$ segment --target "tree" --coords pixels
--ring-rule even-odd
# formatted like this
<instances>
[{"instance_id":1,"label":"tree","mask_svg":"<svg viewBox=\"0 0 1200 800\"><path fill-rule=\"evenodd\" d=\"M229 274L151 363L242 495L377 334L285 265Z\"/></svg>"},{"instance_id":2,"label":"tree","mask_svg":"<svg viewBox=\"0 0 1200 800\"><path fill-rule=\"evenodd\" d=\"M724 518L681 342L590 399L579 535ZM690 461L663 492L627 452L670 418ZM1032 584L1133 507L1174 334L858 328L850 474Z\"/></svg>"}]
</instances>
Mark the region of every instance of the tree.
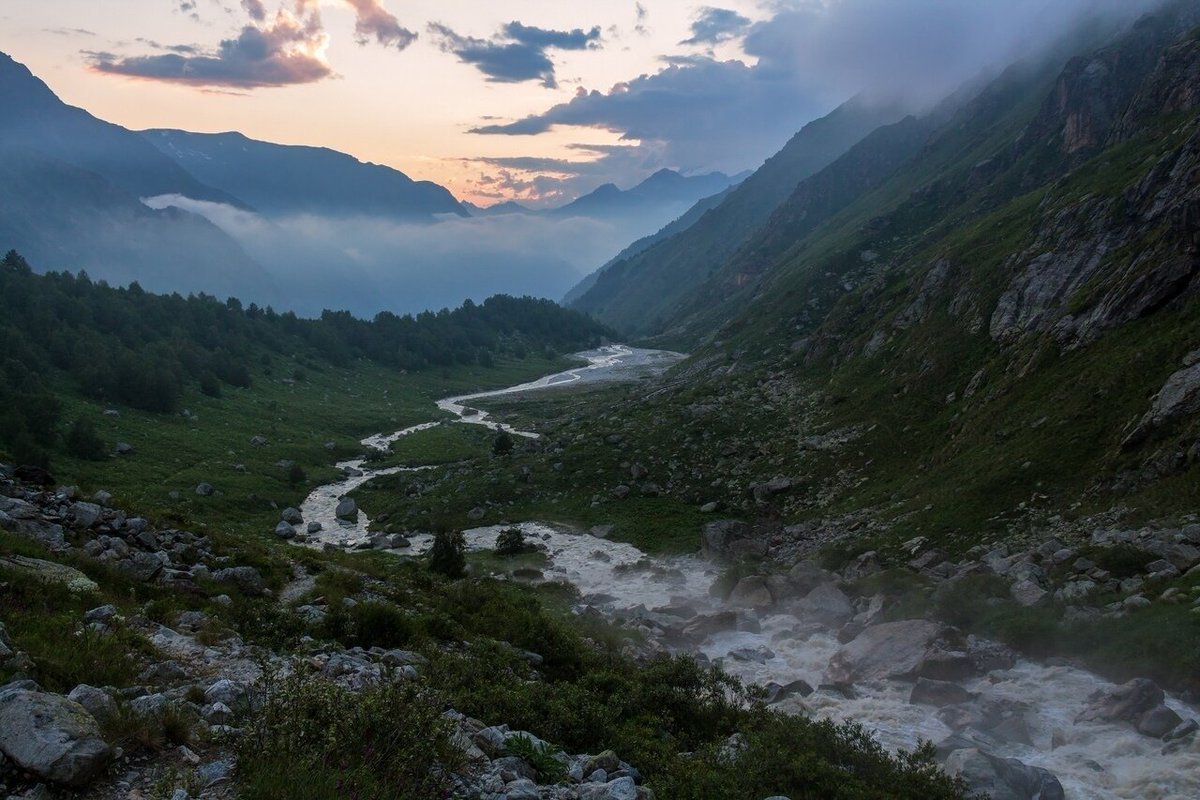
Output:
<instances>
[{"instance_id":1,"label":"tree","mask_svg":"<svg viewBox=\"0 0 1200 800\"><path fill-rule=\"evenodd\" d=\"M501 430L494 440L492 450L494 455L501 456L505 456L511 454L515 445L513 438L507 431Z\"/></svg>"},{"instance_id":2,"label":"tree","mask_svg":"<svg viewBox=\"0 0 1200 800\"><path fill-rule=\"evenodd\" d=\"M303 468L298 464L292 462L287 471L287 480L290 487L295 487L307 481L307 475Z\"/></svg>"},{"instance_id":3,"label":"tree","mask_svg":"<svg viewBox=\"0 0 1200 800\"><path fill-rule=\"evenodd\" d=\"M519 528L513 527L504 529L499 534L497 540L495 549L497 554L507 556L513 556L518 555L526 551L525 533Z\"/></svg>"},{"instance_id":4,"label":"tree","mask_svg":"<svg viewBox=\"0 0 1200 800\"><path fill-rule=\"evenodd\" d=\"M103 460L107 454L105 445L98 435L92 422L84 417L80 417L75 420L65 438L65 444L67 452L74 457L86 460Z\"/></svg>"},{"instance_id":5,"label":"tree","mask_svg":"<svg viewBox=\"0 0 1200 800\"><path fill-rule=\"evenodd\" d=\"M465 538L460 531L443 530L435 534L435 538L430 553L430 561L429 566L431 570L452 579L464 577L466 568L465 551Z\"/></svg>"}]
</instances>

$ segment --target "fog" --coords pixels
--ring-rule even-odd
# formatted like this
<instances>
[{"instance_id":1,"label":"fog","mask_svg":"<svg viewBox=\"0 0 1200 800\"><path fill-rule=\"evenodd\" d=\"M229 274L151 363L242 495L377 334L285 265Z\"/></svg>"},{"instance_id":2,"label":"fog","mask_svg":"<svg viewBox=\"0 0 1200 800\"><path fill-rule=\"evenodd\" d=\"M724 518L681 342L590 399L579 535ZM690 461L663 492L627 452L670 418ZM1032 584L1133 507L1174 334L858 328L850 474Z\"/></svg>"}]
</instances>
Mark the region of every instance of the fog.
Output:
<instances>
[{"instance_id":1,"label":"fog","mask_svg":"<svg viewBox=\"0 0 1200 800\"><path fill-rule=\"evenodd\" d=\"M193 200L176 194L146 199L146 204L155 208L173 206L203 215L232 236L274 279L279 288L274 296L249 299L312 316L324 309L345 309L369 317L382 310L404 313L458 306L466 298L478 301L497 293L546 297L558 300L579 280L637 238L652 233L687 207L667 208L650 219L613 221L584 218L552 219L520 214L475 218L449 217L432 224L402 223L368 217L338 218L307 215L270 219L226 205Z\"/></svg>"}]
</instances>

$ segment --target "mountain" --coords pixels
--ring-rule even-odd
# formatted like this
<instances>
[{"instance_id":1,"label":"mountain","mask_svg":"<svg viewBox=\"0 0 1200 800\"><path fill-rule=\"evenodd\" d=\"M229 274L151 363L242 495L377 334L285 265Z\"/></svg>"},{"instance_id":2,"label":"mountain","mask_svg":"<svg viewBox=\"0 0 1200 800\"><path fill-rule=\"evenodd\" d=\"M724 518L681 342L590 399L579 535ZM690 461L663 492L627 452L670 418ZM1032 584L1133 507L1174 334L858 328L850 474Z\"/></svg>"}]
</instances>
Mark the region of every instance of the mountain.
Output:
<instances>
[{"instance_id":1,"label":"mountain","mask_svg":"<svg viewBox=\"0 0 1200 800\"><path fill-rule=\"evenodd\" d=\"M0 146L37 150L47 156L97 174L135 198L166 194L182 194L196 199L243 205L234 197L201 182L138 135L124 128L98 119L82 109L66 105L37 77L6 54L0 53L0 99L4 112L0 119Z\"/></svg>"},{"instance_id":2,"label":"mountain","mask_svg":"<svg viewBox=\"0 0 1200 800\"><path fill-rule=\"evenodd\" d=\"M1088 539L1095 531L1189 518L1200 461L1200 187L1200 5L1171 3L1105 44L1014 67L937 116L907 119L873 133L822 171L800 183L760 230L722 263L661 325L695 353L665 389L604 413L636 421L644 470L686 504L716 503L732 516L778 520L822 541L865 536L882 554L917 535L950 553L1039 531L1063 541ZM669 460L686 449L687 462Z\"/></svg>"},{"instance_id":3,"label":"mountain","mask_svg":"<svg viewBox=\"0 0 1200 800\"><path fill-rule=\"evenodd\" d=\"M122 284L135 280L157 291L207 292L261 299L274 294L272 279L229 236L203 218L177 209L151 210L140 198L160 194L183 194L212 202L245 205L229 194L205 185L133 132L98 119L80 109L65 105L23 66L0 53L0 98L5 110L0 119L0 178L5 191L0 196L0 247L18 249L42 270L87 270L93 277Z\"/></svg>"},{"instance_id":4,"label":"mountain","mask_svg":"<svg viewBox=\"0 0 1200 800\"><path fill-rule=\"evenodd\" d=\"M588 217L601 219L636 218L648 214L662 213L664 209L675 207L687 208L698 200L726 189L737 180L719 172L693 176L685 176L674 170L662 169L628 190L622 190L612 183L605 184L571 202L546 212L551 217Z\"/></svg>"},{"instance_id":5,"label":"mountain","mask_svg":"<svg viewBox=\"0 0 1200 800\"><path fill-rule=\"evenodd\" d=\"M472 217L482 217L499 216L509 214L528 214L535 213L533 210L514 201L507 201L484 207L463 201L462 205Z\"/></svg>"},{"instance_id":6,"label":"mountain","mask_svg":"<svg viewBox=\"0 0 1200 800\"><path fill-rule=\"evenodd\" d=\"M591 288L577 295L572 305L636 336L658 331L661 321L689 290L697 286L769 218L774 209L790 194L801 180L822 169L875 129L899 119L903 113L893 108L872 106L855 99L806 126L714 208L708 209L691 225L669 237L606 268Z\"/></svg>"},{"instance_id":7,"label":"mountain","mask_svg":"<svg viewBox=\"0 0 1200 800\"><path fill-rule=\"evenodd\" d=\"M648 249L655 244L680 233L695 224L707 211L720 205L735 188L736 183L717 194L699 200L685 213L661 228L657 232L641 238L632 243L598 269L585 277L564 296L562 302L567 305L572 304L594 286L599 277L614 265L630 258Z\"/></svg>"},{"instance_id":8,"label":"mountain","mask_svg":"<svg viewBox=\"0 0 1200 800\"><path fill-rule=\"evenodd\" d=\"M390 167L362 162L346 154L325 148L281 145L251 139L239 133L202 134L162 129L143 131L144 139L195 177L249 203L256 210L269 217L302 214L341 218L357 216L429 221L441 213L468 217L468 211L444 188L429 181L414 181L403 173Z\"/></svg>"}]
</instances>

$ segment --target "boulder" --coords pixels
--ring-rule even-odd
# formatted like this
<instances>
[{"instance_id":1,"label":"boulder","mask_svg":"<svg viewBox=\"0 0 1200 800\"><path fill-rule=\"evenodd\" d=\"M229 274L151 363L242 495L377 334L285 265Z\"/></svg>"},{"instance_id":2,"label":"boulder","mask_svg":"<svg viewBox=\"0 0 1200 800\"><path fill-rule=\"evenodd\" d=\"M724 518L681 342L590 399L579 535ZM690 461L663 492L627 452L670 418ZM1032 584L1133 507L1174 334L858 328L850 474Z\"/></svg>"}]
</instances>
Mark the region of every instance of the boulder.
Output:
<instances>
[{"instance_id":1,"label":"boulder","mask_svg":"<svg viewBox=\"0 0 1200 800\"><path fill-rule=\"evenodd\" d=\"M968 702L974 698L973 694L955 683L920 677L913 687L909 700L910 704L932 705L939 708L950 705Z\"/></svg>"},{"instance_id":2,"label":"boulder","mask_svg":"<svg viewBox=\"0 0 1200 800\"><path fill-rule=\"evenodd\" d=\"M856 638L842 647L831 660L825 674L825 681L830 684L843 685L866 680L898 679L907 680L914 679L928 652L946 634L946 628L936 623L924 620L902 620L868 627Z\"/></svg>"},{"instance_id":3,"label":"boulder","mask_svg":"<svg viewBox=\"0 0 1200 800\"><path fill-rule=\"evenodd\" d=\"M315 534L320 532L323 528L322 524L319 522L313 521L308 523L306 529L308 534Z\"/></svg>"},{"instance_id":4,"label":"boulder","mask_svg":"<svg viewBox=\"0 0 1200 800\"><path fill-rule=\"evenodd\" d=\"M773 600L765 578L761 576L749 576L739 581L730 594L729 601L734 606L745 608L766 608L772 605Z\"/></svg>"},{"instance_id":5,"label":"boulder","mask_svg":"<svg viewBox=\"0 0 1200 800\"><path fill-rule=\"evenodd\" d=\"M825 583L830 583L835 580L835 576L812 561L805 560L795 563L787 574L798 593L803 594L810 592L818 586Z\"/></svg>"},{"instance_id":6,"label":"boulder","mask_svg":"<svg viewBox=\"0 0 1200 800\"><path fill-rule=\"evenodd\" d=\"M1032 579L1023 579L1017 581L1011 586L1010 593L1012 597L1018 604L1028 607L1040 604L1051 594Z\"/></svg>"},{"instance_id":7,"label":"boulder","mask_svg":"<svg viewBox=\"0 0 1200 800\"><path fill-rule=\"evenodd\" d=\"M77 502L72 504L69 514L70 518L75 525L80 528L87 529L93 526L100 520L102 513L102 507L94 503L82 502Z\"/></svg>"},{"instance_id":8,"label":"boulder","mask_svg":"<svg viewBox=\"0 0 1200 800\"><path fill-rule=\"evenodd\" d=\"M114 449L115 453L120 456L124 456L131 455L135 452L135 448L131 444L124 442L117 442Z\"/></svg>"},{"instance_id":9,"label":"boulder","mask_svg":"<svg viewBox=\"0 0 1200 800\"><path fill-rule=\"evenodd\" d=\"M202 482L195 487L195 494L199 496L210 497L214 495L216 490L210 483Z\"/></svg>"},{"instance_id":10,"label":"boulder","mask_svg":"<svg viewBox=\"0 0 1200 800\"><path fill-rule=\"evenodd\" d=\"M1184 721L1176 712L1164 705L1158 705L1142 714L1138 719L1135 726L1138 731L1144 735L1156 738L1162 738L1177 728Z\"/></svg>"},{"instance_id":11,"label":"boulder","mask_svg":"<svg viewBox=\"0 0 1200 800\"><path fill-rule=\"evenodd\" d=\"M358 508L354 499L349 497L343 497L338 503L335 510L335 515L338 519L353 522L357 521L358 513Z\"/></svg>"},{"instance_id":12,"label":"boulder","mask_svg":"<svg viewBox=\"0 0 1200 800\"><path fill-rule=\"evenodd\" d=\"M293 526L293 525L286 521L280 521L276 526L273 533L278 537L284 540L289 540L293 539L297 536L297 532Z\"/></svg>"},{"instance_id":13,"label":"boulder","mask_svg":"<svg viewBox=\"0 0 1200 800\"><path fill-rule=\"evenodd\" d=\"M764 687L766 691L766 703L775 704L797 695L804 697L811 695L815 690L812 686L802 679L798 679L782 685L775 682L770 682Z\"/></svg>"},{"instance_id":14,"label":"boulder","mask_svg":"<svg viewBox=\"0 0 1200 800\"><path fill-rule=\"evenodd\" d=\"M743 522L735 520L718 520L704 524L702 531L702 552L705 557L716 559L722 559L731 557L730 548L734 542L745 539L750 535L750 526Z\"/></svg>"},{"instance_id":15,"label":"boulder","mask_svg":"<svg viewBox=\"0 0 1200 800\"><path fill-rule=\"evenodd\" d=\"M945 771L966 781L971 791L980 793L994 800L1066 800L1062 785L1054 775L1045 769L1029 766L1016 759L1002 759L975 748L955 750L948 757L945 764Z\"/></svg>"},{"instance_id":16,"label":"boulder","mask_svg":"<svg viewBox=\"0 0 1200 800\"><path fill-rule=\"evenodd\" d=\"M840 626L849 620L854 614L853 607L848 597L839 589L831 583L824 583L813 589L792 607L793 614L803 621L812 621L831 628Z\"/></svg>"},{"instance_id":17,"label":"boulder","mask_svg":"<svg viewBox=\"0 0 1200 800\"><path fill-rule=\"evenodd\" d=\"M288 507L281 513L281 520L293 526L302 524L304 521L300 510L294 507Z\"/></svg>"},{"instance_id":18,"label":"boulder","mask_svg":"<svg viewBox=\"0 0 1200 800\"><path fill-rule=\"evenodd\" d=\"M118 714L118 709L115 699L102 689L85 684L80 684L69 693L68 699L79 704L100 723L115 719Z\"/></svg>"},{"instance_id":19,"label":"boulder","mask_svg":"<svg viewBox=\"0 0 1200 800\"><path fill-rule=\"evenodd\" d=\"M1101 722L1124 722L1135 725L1145 713L1163 705L1164 691L1152 681L1144 678L1136 678L1109 691L1102 690L1094 693L1089 698L1089 706L1075 718L1076 722L1094 721Z\"/></svg>"},{"instance_id":20,"label":"boulder","mask_svg":"<svg viewBox=\"0 0 1200 800\"><path fill-rule=\"evenodd\" d=\"M245 593L253 595L260 595L264 593L267 587L265 581L261 575L255 568L247 566L237 566L220 569L211 575L215 581L232 583Z\"/></svg>"},{"instance_id":21,"label":"boulder","mask_svg":"<svg viewBox=\"0 0 1200 800\"><path fill-rule=\"evenodd\" d=\"M86 786L106 765L111 755L110 748L101 737L96 719L80 704L61 696L28 689L0 689L0 751L21 768L51 782L77 788Z\"/></svg>"}]
</instances>

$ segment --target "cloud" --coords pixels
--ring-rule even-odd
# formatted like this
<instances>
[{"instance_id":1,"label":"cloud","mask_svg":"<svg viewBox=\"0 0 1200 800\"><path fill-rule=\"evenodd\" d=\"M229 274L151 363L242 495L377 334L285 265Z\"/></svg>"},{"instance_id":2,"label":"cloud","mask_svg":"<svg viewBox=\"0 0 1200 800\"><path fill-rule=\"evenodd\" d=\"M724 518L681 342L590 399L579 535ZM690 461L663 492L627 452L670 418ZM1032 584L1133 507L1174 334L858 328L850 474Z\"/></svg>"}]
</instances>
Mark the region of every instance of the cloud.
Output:
<instances>
[{"instance_id":1,"label":"cloud","mask_svg":"<svg viewBox=\"0 0 1200 800\"><path fill-rule=\"evenodd\" d=\"M759 164L803 125L856 94L920 111L969 79L1044 50L1089 16L1130 19L1158 4L1158 0L942 0L780 0L773 5L775 15L742 31L743 59L717 60L709 54L665 57L663 68L601 90L581 91L569 101L512 122L481 125L472 130L477 134L536 136L557 127L605 130L656 155L661 165L684 170L717 169L732 173ZM693 39L722 35L708 9L692 28Z\"/></svg>"},{"instance_id":2,"label":"cloud","mask_svg":"<svg viewBox=\"0 0 1200 800\"><path fill-rule=\"evenodd\" d=\"M641 2L635 2L635 11L636 21L634 29L637 34L644 36L649 35L650 32L646 24L648 17L648 11Z\"/></svg>"},{"instance_id":3,"label":"cloud","mask_svg":"<svg viewBox=\"0 0 1200 800\"><path fill-rule=\"evenodd\" d=\"M548 88L557 88L554 63L545 52L550 49L565 50L580 50L599 47L601 31L598 25L587 31L578 28L568 31L543 29L513 21L504 26L498 35L488 40L461 35L442 23L430 23L429 29L443 51L454 54L461 62L470 64L487 76L489 81L512 83L539 80Z\"/></svg>"},{"instance_id":4,"label":"cloud","mask_svg":"<svg viewBox=\"0 0 1200 800\"><path fill-rule=\"evenodd\" d=\"M283 287L278 295L257 300L313 315L325 308L345 308L368 318L382 309L404 314L459 305L467 297L479 301L495 293L523 294L558 299L580 279L631 241L656 230L668 220L648 219L639 224L578 218L559 220L517 213L500 217L450 218L431 224L403 224L376 218L335 219L305 215L271 220L232 207L169 195L145 200L152 207L176 206L204 215L236 239Z\"/></svg>"},{"instance_id":5,"label":"cloud","mask_svg":"<svg viewBox=\"0 0 1200 800\"><path fill-rule=\"evenodd\" d=\"M401 50L405 49L417 39L416 33L403 27L395 16L382 7L380 0L344 0L347 4L353 8L356 14L356 37L359 44L367 44L373 37L380 45L393 46Z\"/></svg>"},{"instance_id":6,"label":"cloud","mask_svg":"<svg viewBox=\"0 0 1200 800\"><path fill-rule=\"evenodd\" d=\"M691 25L692 36L679 43L683 45L706 45L710 46L737 38L745 33L751 25L750 19L730 9L704 7L695 21Z\"/></svg>"},{"instance_id":7,"label":"cloud","mask_svg":"<svg viewBox=\"0 0 1200 800\"><path fill-rule=\"evenodd\" d=\"M267 12L262 0L241 0L242 6L253 21L260 22L264 22L266 18Z\"/></svg>"},{"instance_id":8,"label":"cloud","mask_svg":"<svg viewBox=\"0 0 1200 800\"><path fill-rule=\"evenodd\" d=\"M191 45L165 45L146 39L137 40L154 49L169 52L152 55L119 56L109 53L85 53L93 69L108 74L209 88L254 89L312 83L331 76L333 71L325 56L329 38L322 23L319 0L293 0L283 3L272 19L263 0L241 0L241 6L250 20L234 37L222 40L213 51ZM416 39L416 34L400 25L396 17L384 9L380 0L342 0L356 15L355 36L361 45L374 39L380 44L403 50ZM180 3L180 11L194 15L195 2Z\"/></svg>"},{"instance_id":9,"label":"cloud","mask_svg":"<svg viewBox=\"0 0 1200 800\"><path fill-rule=\"evenodd\" d=\"M97 71L122 76L205 87L260 88L309 83L328 77L333 71L323 56L328 39L323 29L319 12L314 3L310 7L300 0L295 14L282 8L271 23L245 25L235 38L222 40L214 52L189 54L177 53L123 57L116 57L109 54L93 54L90 65Z\"/></svg>"}]
</instances>

